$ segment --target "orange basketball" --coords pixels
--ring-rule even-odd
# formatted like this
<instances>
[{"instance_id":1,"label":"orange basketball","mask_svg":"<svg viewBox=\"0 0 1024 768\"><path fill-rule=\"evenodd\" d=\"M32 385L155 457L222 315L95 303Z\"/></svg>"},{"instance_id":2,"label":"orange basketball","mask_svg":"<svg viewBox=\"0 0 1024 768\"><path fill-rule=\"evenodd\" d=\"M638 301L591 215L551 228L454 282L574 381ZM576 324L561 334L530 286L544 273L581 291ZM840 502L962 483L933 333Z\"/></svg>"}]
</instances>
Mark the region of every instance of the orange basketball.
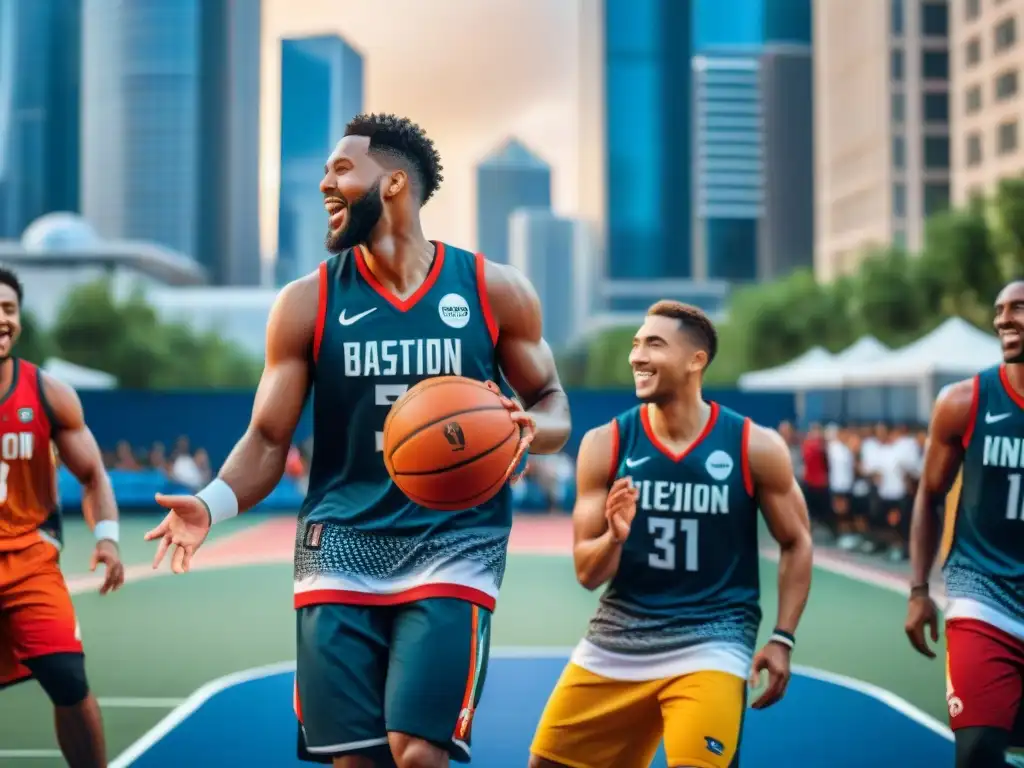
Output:
<instances>
[{"instance_id":1,"label":"orange basketball","mask_svg":"<svg viewBox=\"0 0 1024 768\"><path fill-rule=\"evenodd\" d=\"M488 501L501 489L519 443L520 430L497 395L482 382L453 375L427 379L410 389L392 405L384 425L383 436L384 461L391 478L409 499L425 507L441 510L464 510Z\"/></svg>"}]
</instances>

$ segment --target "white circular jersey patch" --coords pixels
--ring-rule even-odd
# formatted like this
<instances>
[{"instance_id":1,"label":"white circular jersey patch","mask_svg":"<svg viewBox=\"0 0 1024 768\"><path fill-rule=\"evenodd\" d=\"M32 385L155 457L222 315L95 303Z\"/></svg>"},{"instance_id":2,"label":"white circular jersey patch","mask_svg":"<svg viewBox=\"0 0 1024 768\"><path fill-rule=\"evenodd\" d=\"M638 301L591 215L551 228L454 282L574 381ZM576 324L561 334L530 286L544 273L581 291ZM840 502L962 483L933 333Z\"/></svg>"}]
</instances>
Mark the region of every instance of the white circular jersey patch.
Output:
<instances>
[{"instance_id":1,"label":"white circular jersey patch","mask_svg":"<svg viewBox=\"0 0 1024 768\"><path fill-rule=\"evenodd\" d=\"M705 466L708 473L715 481L723 481L728 478L732 471L734 466L734 462L731 456L723 450L716 450L708 456Z\"/></svg>"},{"instance_id":2,"label":"white circular jersey patch","mask_svg":"<svg viewBox=\"0 0 1024 768\"><path fill-rule=\"evenodd\" d=\"M444 296L440 301L438 307L439 315L442 321L450 327L458 329L463 328L469 323L470 317L470 309L468 303L465 298L458 294L450 293Z\"/></svg>"}]
</instances>

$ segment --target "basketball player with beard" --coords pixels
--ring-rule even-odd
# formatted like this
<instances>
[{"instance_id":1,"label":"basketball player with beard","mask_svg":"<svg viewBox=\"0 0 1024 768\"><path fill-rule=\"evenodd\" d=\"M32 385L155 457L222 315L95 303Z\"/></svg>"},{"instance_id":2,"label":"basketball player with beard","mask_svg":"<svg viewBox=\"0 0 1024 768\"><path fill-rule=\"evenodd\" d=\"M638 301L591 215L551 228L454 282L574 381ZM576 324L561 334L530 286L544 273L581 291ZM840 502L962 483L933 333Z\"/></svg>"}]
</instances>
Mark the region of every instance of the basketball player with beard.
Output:
<instances>
[{"instance_id":1,"label":"basketball player with beard","mask_svg":"<svg viewBox=\"0 0 1024 768\"><path fill-rule=\"evenodd\" d=\"M672 301L653 304L634 338L630 358L639 405L584 435L578 457L578 492L574 513L574 557L578 581L590 591L608 583L584 639L578 644L545 708L531 750L530 768L648 768L663 738L670 768L727 768L738 756L748 677L768 673L768 685L753 708L766 708L781 699L787 688L797 625L808 598L811 578L812 546L806 505L793 473L789 449L779 435L701 396L702 377L718 349L716 329L700 309ZM780 548L778 617L768 643L754 656L760 620L757 517L759 507Z\"/></svg>"},{"instance_id":2,"label":"basketball player with beard","mask_svg":"<svg viewBox=\"0 0 1024 768\"><path fill-rule=\"evenodd\" d=\"M172 570L184 573L211 526L259 503L281 480L294 429L312 389L314 447L307 494L300 513L295 548L295 607L297 611L297 680L295 704L300 723L300 757L345 768L397 765L401 768L437 768L470 759L471 727L486 669L491 615L502 579L511 524L511 494L507 485L488 503L458 513L433 511L413 504L391 483L382 458L382 427L390 406L407 388L434 375L458 375L493 383L503 376L519 397L502 401L522 430L521 451L557 453L570 433L568 406L550 349L542 337L538 295L520 272L423 235L419 212L441 183L441 168L435 146L414 123L390 114L357 116L328 159L321 187L329 219L327 250L333 254L315 273L284 287L272 310L267 330L266 367L257 392L250 426L213 482L195 496L158 497L172 511L147 538L160 540L154 567L173 548Z\"/></svg>"}]
</instances>

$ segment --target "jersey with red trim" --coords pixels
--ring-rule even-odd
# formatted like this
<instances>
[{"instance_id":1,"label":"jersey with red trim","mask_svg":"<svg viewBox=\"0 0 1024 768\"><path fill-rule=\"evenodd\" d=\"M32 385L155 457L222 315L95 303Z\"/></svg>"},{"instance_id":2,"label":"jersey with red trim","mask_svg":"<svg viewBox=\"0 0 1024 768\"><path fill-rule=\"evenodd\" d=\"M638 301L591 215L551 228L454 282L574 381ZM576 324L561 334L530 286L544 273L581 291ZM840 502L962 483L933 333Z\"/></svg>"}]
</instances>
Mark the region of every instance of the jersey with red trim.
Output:
<instances>
[{"instance_id":1,"label":"jersey with red trim","mask_svg":"<svg viewBox=\"0 0 1024 768\"><path fill-rule=\"evenodd\" d=\"M313 394L313 451L307 496L301 509L295 552L296 607L323 602L391 604L433 596L462 597L492 609L502 579L511 524L511 498L508 486L480 507L457 512L431 510L411 502L389 478L382 456L382 429L391 405L410 387L433 376L455 375L483 381L500 379L495 350L496 330L486 294L483 257L436 242L434 262L422 287L406 300L395 298L369 271L363 249L352 249L329 259L321 267L320 321L314 341Z\"/></svg>"},{"instance_id":2,"label":"jersey with red trim","mask_svg":"<svg viewBox=\"0 0 1024 768\"><path fill-rule=\"evenodd\" d=\"M749 420L713 402L706 428L685 453L674 455L651 430L647 404L639 406L615 418L618 440L610 484L618 477L630 477L639 491L636 515L621 554L619 568L601 598L585 639L602 650L623 654L658 654L710 643L741 646L744 653L753 649L761 618L756 504L745 451Z\"/></svg>"},{"instance_id":3,"label":"jersey with red trim","mask_svg":"<svg viewBox=\"0 0 1024 768\"><path fill-rule=\"evenodd\" d=\"M39 541L40 535L48 538L59 546L61 529L57 491L55 458L51 442L53 432L51 415L42 388L42 375L38 368L30 363L13 359L13 376L10 389L0 402L0 551L20 550Z\"/></svg>"},{"instance_id":4,"label":"jersey with red trim","mask_svg":"<svg viewBox=\"0 0 1024 768\"><path fill-rule=\"evenodd\" d=\"M1024 626L1024 426L1024 404L1014 395L1003 366L995 366L980 373L975 380L975 397L959 482L948 500L946 555L944 569L947 598L959 604L951 607L955 615L966 609L962 617L990 620L989 610Z\"/></svg>"}]
</instances>

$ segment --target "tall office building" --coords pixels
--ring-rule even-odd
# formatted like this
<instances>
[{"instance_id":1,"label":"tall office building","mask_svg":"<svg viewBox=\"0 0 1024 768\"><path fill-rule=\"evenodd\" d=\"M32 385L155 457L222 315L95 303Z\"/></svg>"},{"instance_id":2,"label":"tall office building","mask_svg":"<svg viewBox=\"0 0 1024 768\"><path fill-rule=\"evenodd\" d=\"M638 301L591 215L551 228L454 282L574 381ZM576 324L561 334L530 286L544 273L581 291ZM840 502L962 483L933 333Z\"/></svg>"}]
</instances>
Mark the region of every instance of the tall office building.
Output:
<instances>
[{"instance_id":1,"label":"tall office building","mask_svg":"<svg viewBox=\"0 0 1024 768\"><path fill-rule=\"evenodd\" d=\"M241 0L89 0L83 7L82 212L103 237L149 240L194 257L217 284L258 285L260 272L257 182L259 137L260 4Z\"/></svg>"},{"instance_id":2,"label":"tall office building","mask_svg":"<svg viewBox=\"0 0 1024 768\"><path fill-rule=\"evenodd\" d=\"M280 161L281 173L278 229L277 282L283 284L315 269L325 256L324 237L327 230L327 220L319 187L325 161L344 132L346 124L363 110L364 79L363 56L342 38L334 35L281 40L281 118Z\"/></svg>"},{"instance_id":3,"label":"tall office building","mask_svg":"<svg viewBox=\"0 0 1024 768\"><path fill-rule=\"evenodd\" d=\"M923 246L925 219L949 205L950 178L948 9L946 0L890 0L868 3L857 0L826 0L815 5L814 36L815 179L815 272L826 280L855 269L868 246L892 243L916 252Z\"/></svg>"},{"instance_id":4,"label":"tall office building","mask_svg":"<svg viewBox=\"0 0 1024 768\"><path fill-rule=\"evenodd\" d=\"M603 117L606 172L604 188L606 193L607 273L611 279L653 279L692 276L691 255L691 3L674 0L605 0L603 21L605 110Z\"/></svg>"},{"instance_id":5,"label":"tall office building","mask_svg":"<svg viewBox=\"0 0 1024 768\"><path fill-rule=\"evenodd\" d=\"M82 0L0 0L0 239L17 238L32 221L46 213L60 211L77 212L79 203L79 112L81 81L81 22Z\"/></svg>"},{"instance_id":6,"label":"tall office building","mask_svg":"<svg viewBox=\"0 0 1024 768\"><path fill-rule=\"evenodd\" d=\"M720 51L697 56L693 60L695 117L694 126L694 272L697 277L751 282L757 278L758 234L760 221L764 215L764 173L763 122L760 86L759 59L755 54Z\"/></svg>"},{"instance_id":7,"label":"tall office building","mask_svg":"<svg viewBox=\"0 0 1024 768\"><path fill-rule=\"evenodd\" d=\"M509 139L482 160L476 167L477 195L477 231L478 249L496 263L509 263L509 218L517 208L534 208L551 209L551 167L516 139Z\"/></svg>"},{"instance_id":8,"label":"tall office building","mask_svg":"<svg viewBox=\"0 0 1024 768\"><path fill-rule=\"evenodd\" d=\"M950 22L951 98L956 107L957 120L951 124L952 199L961 206L973 196L992 193L1000 179L1020 176L1024 168L1024 138L1021 134L1021 83L1024 54L1021 2L1005 3L977 0L963 0L952 5Z\"/></svg>"},{"instance_id":9,"label":"tall office building","mask_svg":"<svg viewBox=\"0 0 1024 768\"><path fill-rule=\"evenodd\" d=\"M697 0L694 7L695 55L693 62L694 86L694 275L740 282L774 278L800 266L810 266L812 260L813 216L812 96L810 80L811 0ZM794 77L794 82L782 84L780 77Z\"/></svg>"},{"instance_id":10,"label":"tall office building","mask_svg":"<svg viewBox=\"0 0 1024 768\"><path fill-rule=\"evenodd\" d=\"M594 270L590 266L589 239L582 222L557 216L548 209L518 209L509 218L509 263L524 273L530 280L538 293L544 317L544 337L556 351L567 348L584 327L585 319L590 313L592 300L595 294Z\"/></svg>"}]
</instances>

